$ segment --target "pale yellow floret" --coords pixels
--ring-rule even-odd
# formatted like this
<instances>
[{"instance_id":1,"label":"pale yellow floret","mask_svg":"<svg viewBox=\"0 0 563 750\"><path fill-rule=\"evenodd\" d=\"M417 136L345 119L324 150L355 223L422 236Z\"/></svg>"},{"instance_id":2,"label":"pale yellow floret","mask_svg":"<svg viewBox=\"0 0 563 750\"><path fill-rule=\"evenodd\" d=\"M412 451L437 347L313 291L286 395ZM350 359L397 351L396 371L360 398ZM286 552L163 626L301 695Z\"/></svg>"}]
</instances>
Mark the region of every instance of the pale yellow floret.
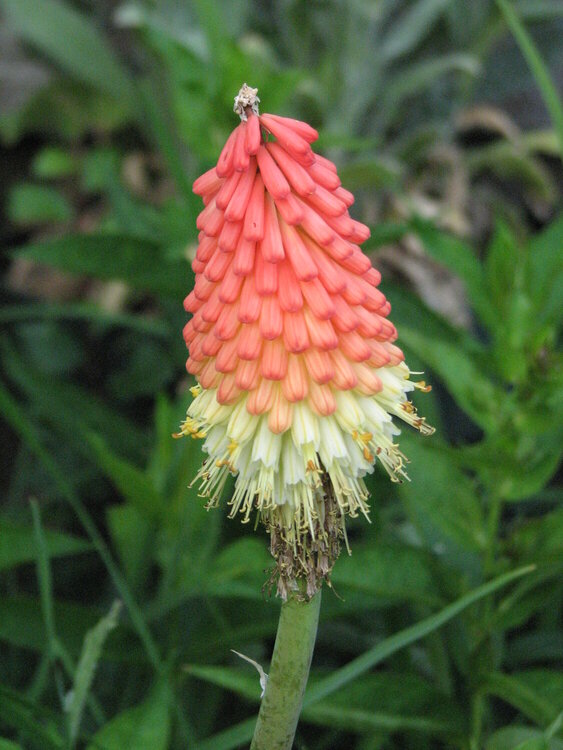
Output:
<instances>
[{"instance_id":1,"label":"pale yellow floret","mask_svg":"<svg viewBox=\"0 0 563 750\"><path fill-rule=\"evenodd\" d=\"M403 363L394 367L382 368L376 372L383 385L383 390L369 397L354 390L336 392L337 411L331 416L318 416L304 400L294 405L292 426L282 434L273 433L268 426L268 415L252 415L246 408L246 393L234 405L222 405L217 402L215 389L193 388L195 397L179 433L205 439L203 449L209 455L194 481L210 507L218 504L229 475L236 476L234 492L228 502L231 516L241 515L243 522L249 522L256 510L266 526L278 528L290 545L297 544L306 533L315 538L315 529L321 528L325 509L323 482L329 481L336 502L342 515L369 517L368 494L363 478L378 460L393 481L408 479L405 470L406 458L392 439L400 432L390 417L396 416L427 434L432 431L416 413L405 394L415 388L427 390L425 383L411 383L408 368Z\"/></svg>"}]
</instances>

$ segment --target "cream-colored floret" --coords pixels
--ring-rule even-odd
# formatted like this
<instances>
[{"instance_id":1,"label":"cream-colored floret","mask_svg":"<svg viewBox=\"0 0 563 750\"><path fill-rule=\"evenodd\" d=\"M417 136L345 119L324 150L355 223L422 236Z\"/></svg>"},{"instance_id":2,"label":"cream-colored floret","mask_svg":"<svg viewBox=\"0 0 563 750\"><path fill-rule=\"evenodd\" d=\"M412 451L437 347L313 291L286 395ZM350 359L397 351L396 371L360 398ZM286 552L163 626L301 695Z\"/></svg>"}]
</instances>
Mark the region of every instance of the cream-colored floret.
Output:
<instances>
[{"instance_id":1,"label":"cream-colored floret","mask_svg":"<svg viewBox=\"0 0 563 750\"><path fill-rule=\"evenodd\" d=\"M367 492L363 479L378 460L394 482L407 478L404 468L406 459L393 440L401 432L391 419L396 416L423 431L430 431L405 395L415 387L409 380L409 369L402 364L376 370L384 388L376 395L366 396L354 390L336 392L337 411L331 416L318 416L304 400L293 405L293 425L282 434L272 433L268 426L268 415L252 415L246 408L247 394L231 406L218 404L215 390L197 389L181 432L205 439L203 447L208 456L196 478L201 494L208 498L210 506L218 504L229 475L236 476L234 493L229 502L231 516L241 513L244 521L249 521L255 509L265 524L282 530L289 543L299 540L304 532L314 534L315 522L324 514L324 497L327 479L342 514L368 516Z\"/></svg>"}]
</instances>

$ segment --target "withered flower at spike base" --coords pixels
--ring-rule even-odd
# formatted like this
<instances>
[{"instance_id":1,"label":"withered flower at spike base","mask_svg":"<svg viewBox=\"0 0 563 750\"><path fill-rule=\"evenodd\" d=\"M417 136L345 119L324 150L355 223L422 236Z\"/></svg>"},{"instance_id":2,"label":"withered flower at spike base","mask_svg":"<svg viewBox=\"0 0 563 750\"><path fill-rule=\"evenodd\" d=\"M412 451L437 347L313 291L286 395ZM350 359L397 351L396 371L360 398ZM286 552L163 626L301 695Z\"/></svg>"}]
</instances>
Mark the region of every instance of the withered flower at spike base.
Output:
<instances>
[{"instance_id":1,"label":"withered flower at spike base","mask_svg":"<svg viewBox=\"0 0 563 750\"><path fill-rule=\"evenodd\" d=\"M345 516L369 515L368 494L363 479L379 461L394 482L405 478L405 459L394 439L400 432L393 420L395 416L427 435L434 431L419 416L406 394L417 387L426 390L425 384L412 382L401 350L395 346L396 330L388 318L391 306L377 288L381 276L358 246L369 237L369 228L349 216L353 195L342 186L334 164L311 149L319 134L305 122L258 112L256 90L245 85L234 102L241 121L228 138L216 166L196 180L193 191L202 196L205 207L198 217L199 243L193 266L196 276L195 287L185 300L185 309L194 315L183 330L189 353L186 369L199 381L180 433L202 439L207 457L196 479L210 507L218 504L229 474L236 476L234 495L228 499L231 517L240 514L244 523L258 516L270 534L279 592L283 599L303 580L310 597L328 577L346 534Z\"/></svg>"}]
</instances>

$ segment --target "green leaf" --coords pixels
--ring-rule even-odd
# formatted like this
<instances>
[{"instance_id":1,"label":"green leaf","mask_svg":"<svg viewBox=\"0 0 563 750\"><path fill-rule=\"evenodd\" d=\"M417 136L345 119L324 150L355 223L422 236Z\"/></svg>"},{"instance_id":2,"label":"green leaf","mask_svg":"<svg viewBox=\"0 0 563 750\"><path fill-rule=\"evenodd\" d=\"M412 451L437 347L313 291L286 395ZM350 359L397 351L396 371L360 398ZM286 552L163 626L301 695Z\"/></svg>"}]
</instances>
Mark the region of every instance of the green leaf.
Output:
<instances>
[{"instance_id":1,"label":"green leaf","mask_svg":"<svg viewBox=\"0 0 563 750\"><path fill-rule=\"evenodd\" d=\"M117 601L112 605L110 612L99 621L86 635L81 655L76 670L72 691L69 695L65 708L68 713L69 721L69 733L71 745L75 743L77 739L83 712L88 694L90 690L98 663L101 657L103 646L109 634L118 624L119 613L122 607L121 602Z\"/></svg>"},{"instance_id":2,"label":"green leaf","mask_svg":"<svg viewBox=\"0 0 563 750\"><path fill-rule=\"evenodd\" d=\"M0 738L0 750L23 750L23 748L18 744L6 739Z\"/></svg>"},{"instance_id":3,"label":"green leaf","mask_svg":"<svg viewBox=\"0 0 563 750\"><path fill-rule=\"evenodd\" d=\"M116 181L121 183L121 177L123 165L120 152L116 147L106 146L101 146L90 149L84 156L80 174L81 186L83 190L89 193L106 193L110 192L112 182Z\"/></svg>"},{"instance_id":4,"label":"green leaf","mask_svg":"<svg viewBox=\"0 0 563 750\"><path fill-rule=\"evenodd\" d=\"M535 672L509 675L500 673L489 674L483 679L482 690L500 698L519 710L526 716L542 726L546 725L553 721L561 709L561 693L557 696L552 696L549 691L542 688L537 677L544 679L553 685L554 678L558 688L563 687L563 681L560 674L550 672L546 670L539 670Z\"/></svg>"},{"instance_id":5,"label":"green leaf","mask_svg":"<svg viewBox=\"0 0 563 750\"><path fill-rule=\"evenodd\" d=\"M36 558L36 551L33 527L14 523L0 516L0 570L15 567L24 563L33 562ZM52 531L45 531L44 534L49 557L55 557L80 554L92 550L92 545L86 541L64 533Z\"/></svg>"},{"instance_id":6,"label":"green leaf","mask_svg":"<svg viewBox=\"0 0 563 750\"><path fill-rule=\"evenodd\" d=\"M408 433L401 437L401 447L410 462L407 469L411 482L400 484L399 493L416 525L431 539L436 542L436 529L443 536L455 542L458 547L465 550L478 551L482 549L486 540L481 509L473 484L456 466L454 453L435 445L425 443Z\"/></svg>"},{"instance_id":7,"label":"green leaf","mask_svg":"<svg viewBox=\"0 0 563 750\"><path fill-rule=\"evenodd\" d=\"M79 367L83 364L86 356L83 338L69 326L63 327L52 321L28 321L19 325L15 333L18 348L27 362L28 368L50 379L56 379L64 375L74 374ZM6 344L6 351L10 345Z\"/></svg>"},{"instance_id":8,"label":"green leaf","mask_svg":"<svg viewBox=\"0 0 563 750\"><path fill-rule=\"evenodd\" d=\"M402 715L389 713L379 710L367 710L357 709L352 706L334 706L321 704L304 710L302 716L305 721L309 721L322 727L330 727L340 730L359 733L386 732L414 732L434 735L453 734L460 734L462 730L462 724L446 717L440 718L434 717L427 714L419 715L413 714L408 710Z\"/></svg>"},{"instance_id":9,"label":"green leaf","mask_svg":"<svg viewBox=\"0 0 563 750\"><path fill-rule=\"evenodd\" d=\"M45 637L45 629L41 605L38 599L25 596L2 596L0 600L0 641L15 647L39 653L47 653L47 644ZM74 658L80 655L84 637L88 630L94 627L102 615L101 611L97 608L59 601L54 601L54 616L60 641L65 644L67 650ZM144 653L129 626L123 625L112 634L106 643L105 658L115 662L143 663Z\"/></svg>"},{"instance_id":10,"label":"green leaf","mask_svg":"<svg viewBox=\"0 0 563 750\"><path fill-rule=\"evenodd\" d=\"M188 201L193 198L190 182L187 177L178 147L175 133L171 133L171 127L158 101L154 91L147 85L148 81L143 81L139 87L139 91L149 134L164 159L170 173L174 179L178 188Z\"/></svg>"},{"instance_id":11,"label":"green leaf","mask_svg":"<svg viewBox=\"0 0 563 750\"><path fill-rule=\"evenodd\" d=\"M362 249L367 253L386 244L400 242L408 231L408 225L405 223L383 222L370 226L371 232L370 238L362 244Z\"/></svg>"},{"instance_id":12,"label":"green leaf","mask_svg":"<svg viewBox=\"0 0 563 750\"><path fill-rule=\"evenodd\" d=\"M48 656L51 661L60 658L65 666L72 670L72 664L66 658L66 651L57 639L54 612L54 601L51 566L48 554L47 545L41 522L39 503L35 500L31 501L37 562L36 566L46 638L48 642Z\"/></svg>"},{"instance_id":13,"label":"green leaf","mask_svg":"<svg viewBox=\"0 0 563 750\"><path fill-rule=\"evenodd\" d=\"M517 672L511 675L530 690L535 692L543 700L550 705L549 714L554 709L554 714L549 721L554 721L560 715L563 710L563 671L557 671L553 669L530 669L521 672Z\"/></svg>"},{"instance_id":14,"label":"green leaf","mask_svg":"<svg viewBox=\"0 0 563 750\"><path fill-rule=\"evenodd\" d=\"M546 322L553 314L556 320L561 317L561 290L563 282L563 212L548 225L545 229L530 240L527 251L527 264L526 281L540 322Z\"/></svg>"},{"instance_id":15,"label":"green leaf","mask_svg":"<svg viewBox=\"0 0 563 750\"><path fill-rule=\"evenodd\" d=\"M34 703L18 692L0 684L0 722L3 726L12 728L21 733L26 740L26 748L37 750L61 750L67 746L58 730L59 717L55 714Z\"/></svg>"},{"instance_id":16,"label":"green leaf","mask_svg":"<svg viewBox=\"0 0 563 750\"><path fill-rule=\"evenodd\" d=\"M507 301L514 287L515 275L519 264L520 256L515 237L505 223L498 221L496 225L495 232L488 249L484 266L485 281L488 288L490 300L495 307L498 315L502 316L507 314Z\"/></svg>"},{"instance_id":17,"label":"green leaf","mask_svg":"<svg viewBox=\"0 0 563 750\"><path fill-rule=\"evenodd\" d=\"M433 339L442 340L460 349L480 355L485 351L480 343L463 329L454 327L444 317L433 311L424 304L419 297L405 289L386 282L384 286L384 291L392 305L393 319L399 330L400 339L403 325Z\"/></svg>"},{"instance_id":18,"label":"green leaf","mask_svg":"<svg viewBox=\"0 0 563 750\"><path fill-rule=\"evenodd\" d=\"M400 340L416 353L444 383L460 407L481 427L486 431L494 431L498 425L501 406L504 400L504 395L480 369L472 356L456 344L432 338L414 329L402 325L400 331Z\"/></svg>"},{"instance_id":19,"label":"green leaf","mask_svg":"<svg viewBox=\"0 0 563 750\"><path fill-rule=\"evenodd\" d=\"M35 425L20 407L0 381L0 406L7 421L40 462L48 474L54 481L61 495L76 514L104 563L128 610L131 620L145 647L147 655L156 671L162 670L162 664L158 648L142 612L114 560L104 539L99 532L95 523L68 481L67 477L41 443Z\"/></svg>"},{"instance_id":20,"label":"green leaf","mask_svg":"<svg viewBox=\"0 0 563 750\"><path fill-rule=\"evenodd\" d=\"M76 434L88 431L103 434L109 445L136 456L146 444L146 437L142 430L130 420L122 416L116 408L92 392L69 381L39 374L36 368L30 368L21 358L13 348L7 346L3 348L3 364L10 377L26 395L30 401L33 418L45 420L58 434L65 434L74 441ZM90 459L90 451L83 441L76 441L76 449L82 451Z\"/></svg>"},{"instance_id":21,"label":"green leaf","mask_svg":"<svg viewBox=\"0 0 563 750\"><path fill-rule=\"evenodd\" d=\"M211 561L211 565L200 584L208 595L219 596L234 596L256 598L262 598L261 590L264 583L264 572L272 563L263 540L245 536L232 542L216 554ZM193 571L187 571L188 576L193 575Z\"/></svg>"},{"instance_id":22,"label":"green leaf","mask_svg":"<svg viewBox=\"0 0 563 750\"><path fill-rule=\"evenodd\" d=\"M180 337L176 335L171 346L170 338L165 342L147 338L140 339L124 331L116 338L114 351L118 352L121 359L121 366L112 370L107 379L107 388L118 400L134 402L143 397L150 398L157 392L170 386L177 376L177 366L184 354L181 348ZM175 333L179 332L183 322L181 308L178 304L176 320L178 324ZM178 353L179 357L174 362L173 353Z\"/></svg>"},{"instance_id":23,"label":"green leaf","mask_svg":"<svg viewBox=\"0 0 563 750\"><path fill-rule=\"evenodd\" d=\"M230 667L190 664L184 667L187 674L198 679L231 691L253 702L260 702L261 690L258 673L254 668L248 667ZM265 670L267 665L262 665Z\"/></svg>"},{"instance_id":24,"label":"green leaf","mask_svg":"<svg viewBox=\"0 0 563 750\"><path fill-rule=\"evenodd\" d=\"M170 714L171 694L168 686L163 680L153 690L147 699L142 703L117 715L96 733L87 746L87 750L124 750L124 748L135 748L135 750L167 750L170 733Z\"/></svg>"},{"instance_id":25,"label":"green leaf","mask_svg":"<svg viewBox=\"0 0 563 750\"><path fill-rule=\"evenodd\" d=\"M517 552L519 559L525 559L537 561L551 561L555 562L562 559L563 555L563 508L559 508L540 517L523 520L513 531L508 541L512 550Z\"/></svg>"},{"instance_id":26,"label":"green leaf","mask_svg":"<svg viewBox=\"0 0 563 750\"><path fill-rule=\"evenodd\" d=\"M13 187L10 191L7 206L7 215L13 223L21 225L29 225L46 223L67 222L73 217L73 209L65 196L55 188L50 186L28 183L21 183Z\"/></svg>"},{"instance_id":27,"label":"green leaf","mask_svg":"<svg viewBox=\"0 0 563 750\"><path fill-rule=\"evenodd\" d=\"M530 333L537 329L537 317L532 308L531 300L524 290L524 267L522 251L518 245L516 237L505 223L498 221L488 249L484 267L485 279L491 303L495 309L497 317L493 331L495 360L498 370L504 379L510 382L521 382L525 379L527 371L527 360L524 350L530 347Z\"/></svg>"},{"instance_id":28,"label":"green leaf","mask_svg":"<svg viewBox=\"0 0 563 750\"><path fill-rule=\"evenodd\" d=\"M563 661L563 632L559 630L543 630L513 637L508 645L506 656L506 664L510 666L524 666L536 663L555 661Z\"/></svg>"},{"instance_id":29,"label":"green leaf","mask_svg":"<svg viewBox=\"0 0 563 750\"><path fill-rule=\"evenodd\" d=\"M143 239L122 235L107 234L71 235L57 239L26 246L15 251L16 256L59 268L72 273L90 275L103 279L121 279L133 287L170 297L182 298L190 288L190 274L187 262L175 261L168 259L163 249L155 243Z\"/></svg>"},{"instance_id":30,"label":"green leaf","mask_svg":"<svg viewBox=\"0 0 563 750\"><path fill-rule=\"evenodd\" d=\"M441 693L433 689L416 674L383 672L362 678L347 689L345 694L331 696L303 711L301 720L323 727L330 727L358 733L371 732L418 732L436 734L455 734L464 731L459 709ZM257 676L248 670L236 668L196 665L189 665L186 669L190 675L233 692L256 703L260 701L260 688ZM313 688L318 678L312 674L309 683Z\"/></svg>"},{"instance_id":31,"label":"green leaf","mask_svg":"<svg viewBox=\"0 0 563 750\"><path fill-rule=\"evenodd\" d=\"M411 222L412 229L423 243L424 248L429 255L456 275L464 282L467 291L470 304L480 316L485 324L490 327L494 327L496 315L488 297L481 265L475 255L472 247L461 240L438 229L435 225L416 216Z\"/></svg>"},{"instance_id":32,"label":"green leaf","mask_svg":"<svg viewBox=\"0 0 563 750\"><path fill-rule=\"evenodd\" d=\"M55 78L47 85L42 87L21 108L5 111L0 114L0 135L4 141L13 144L27 134L41 134L43 138L50 138L54 140L73 140L77 142L94 132L105 132L115 130L121 126L126 127L131 121L126 111L127 101L122 102L102 92L97 92L68 77L60 76Z\"/></svg>"},{"instance_id":33,"label":"green leaf","mask_svg":"<svg viewBox=\"0 0 563 750\"><path fill-rule=\"evenodd\" d=\"M384 732L417 732L434 735L461 733L462 727L450 719L437 719L430 716L421 716L413 715L408 712L404 715L390 714L380 711L367 711L351 707L333 706L318 705L303 712L303 719L323 727L333 727L340 730L359 733Z\"/></svg>"},{"instance_id":34,"label":"green leaf","mask_svg":"<svg viewBox=\"0 0 563 750\"><path fill-rule=\"evenodd\" d=\"M563 456L563 447L560 443L559 436L547 435L548 439L555 438L551 441L537 441L532 445L532 449L529 453L518 460L513 465L509 464L510 470L499 485L499 494L508 501L524 501L543 489L555 473Z\"/></svg>"},{"instance_id":35,"label":"green leaf","mask_svg":"<svg viewBox=\"0 0 563 750\"><path fill-rule=\"evenodd\" d=\"M114 484L123 496L146 517L151 518L157 517L162 509L163 503L150 478L145 471L116 455L106 444L101 436L91 433L84 436L92 450L94 458L103 472Z\"/></svg>"},{"instance_id":36,"label":"green leaf","mask_svg":"<svg viewBox=\"0 0 563 750\"><path fill-rule=\"evenodd\" d=\"M134 197L132 193L126 186L123 178L124 160L118 149L103 146L90 150L84 158L81 173L82 185L85 191L103 194L112 211L106 222L113 232L131 236L160 244L165 244L167 226L163 216L152 206ZM190 226L183 239L193 230Z\"/></svg>"},{"instance_id":37,"label":"green leaf","mask_svg":"<svg viewBox=\"0 0 563 750\"><path fill-rule=\"evenodd\" d=\"M555 734L559 733L563 725L563 712L562 710L549 726L546 730L545 735L548 740L552 739Z\"/></svg>"},{"instance_id":38,"label":"green leaf","mask_svg":"<svg viewBox=\"0 0 563 750\"><path fill-rule=\"evenodd\" d=\"M505 727L495 732L488 740L484 750L563 750L563 743L558 740L552 740L550 743L546 742L544 735L540 730L529 727L516 725Z\"/></svg>"},{"instance_id":39,"label":"green leaf","mask_svg":"<svg viewBox=\"0 0 563 750\"><path fill-rule=\"evenodd\" d=\"M126 578L134 590L141 584L141 576L150 566L153 560L152 555L153 548L154 524L132 504L113 505L106 511L107 521L113 543L118 552L126 573Z\"/></svg>"},{"instance_id":40,"label":"green leaf","mask_svg":"<svg viewBox=\"0 0 563 750\"><path fill-rule=\"evenodd\" d=\"M551 78L548 70L532 39L521 22L513 7L505 0L495 0L509 26L520 49L527 62L529 67L543 98L544 102L552 120L554 128L558 136L561 156L563 156L563 105L555 84Z\"/></svg>"},{"instance_id":41,"label":"green leaf","mask_svg":"<svg viewBox=\"0 0 563 750\"><path fill-rule=\"evenodd\" d=\"M8 23L20 37L37 49L77 80L90 85L112 96L122 105L126 103L131 104L133 99L133 89L131 80L92 21L68 4L59 0L0 0L0 6L4 11Z\"/></svg>"},{"instance_id":42,"label":"green leaf","mask_svg":"<svg viewBox=\"0 0 563 750\"><path fill-rule=\"evenodd\" d=\"M111 328L122 328L162 339L169 337L169 330L163 321L144 316L118 312L103 309L91 303L74 303L66 302L62 304L50 303L34 303L23 305L4 306L0 311L0 323L14 323L36 321L43 321L48 322L66 320L88 321L102 329Z\"/></svg>"},{"instance_id":43,"label":"green leaf","mask_svg":"<svg viewBox=\"0 0 563 750\"><path fill-rule=\"evenodd\" d=\"M436 605L440 600L432 590L432 577L429 567L429 556L417 548L385 543L368 544L357 544L353 546L352 554L348 556L342 555L334 569L331 580L336 590L346 601L351 593L358 592L371 601L373 606L378 606L383 601L420 601Z\"/></svg>"},{"instance_id":44,"label":"green leaf","mask_svg":"<svg viewBox=\"0 0 563 750\"><path fill-rule=\"evenodd\" d=\"M472 604L500 589L519 578L532 572L534 566L528 566L503 575L473 590L437 613L414 625L407 628L377 644L372 648L343 667L335 671L306 693L303 706L309 706L326 696L338 691L342 687L368 671L397 651L415 642L436 630Z\"/></svg>"},{"instance_id":45,"label":"green leaf","mask_svg":"<svg viewBox=\"0 0 563 750\"><path fill-rule=\"evenodd\" d=\"M57 179L67 177L76 173L79 163L76 157L68 151L58 147L52 146L47 146L40 150L32 161L32 170L36 177L47 179Z\"/></svg>"},{"instance_id":46,"label":"green leaf","mask_svg":"<svg viewBox=\"0 0 563 750\"><path fill-rule=\"evenodd\" d=\"M64 645L57 637L55 621L55 615L51 563L47 550L47 545L41 522L41 515L38 500L31 500L31 507L37 552L37 577L39 581L39 589L41 596L41 606L45 623L45 632L48 644L48 660L53 664L59 660L68 676L73 680L75 675L75 669L72 658ZM103 713L94 696L88 696L84 694L84 702L88 697L88 704L94 716L98 721L103 721ZM71 739L70 746L74 747L73 739Z\"/></svg>"},{"instance_id":47,"label":"green leaf","mask_svg":"<svg viewBox=\"0 0 563 750\"><path fill-rule=\"evenodd\" d=\"M402 113L402 108L409 97L420 95L421 91L433 84L435 80L453 72L459 72L476 76L479 70L479 61L475 56L461 53L450 53L414 63L403 67L400 71L389 77L381 105L381 109L386 122L391 125Z\"/></svg>"},{"instance_id":48,"label":"green leaf","mask_svg":"<svg viewBox=\"0 0 563 750\"><path fill-rule=\"evenodd\" d=\"M256 717L253 717L237 724L198 743L198 750L234 750L248 743L252 738L256 723Z\"/></svg>"},{"instance_id":49,"label":"green leaf","mask_svg":"<svg viewBox=\"0 0 563 750\"><path fill-rule=\"evenodd\" d=\"M522 626L527 621L535 614L539 614L549 608L557 606L560 596L560 590L557 585L563 572L563 566L559 561L554 564L539 565L534 573L514 587L510 594L500 601L491 622L491 630L504 631Z\"/></svg>"},{"instance_id":50,"label":"green leaf","mask_svg":"<svg viewBox=\"0 0 563 750\"><path fill-rule=\"evenodd\" d=\"M537 738L532 738L523 742L517 746L514 750L549 750L548 744L544 737Z\"/></svg>"},{"instance_id":51,"label":"green leaf","mask_svg":"<svg viewBox=\"0 0 563 750\"><path fill-rule=\"evenodd\" d=\"M349 190L354 191L361 189L373 189L383 187L392 187L397 186L400 175L400 168L398 164L388 161L372 159L368 161L361 161L349 163L343 166L339 171L339 175L343 183Z\"/></svg>"},{"instance_id":52,"label":"green leaf","mask_svg":"<svg viewBox=\"0 0 563 750\"><path fill-rule=\"evenodd\" d=\"M389 30L379 52L385 62L389 62L413 50L429 32L452 0L418 0L418 2L411 3Z\"/></svg>"}]
</instances>

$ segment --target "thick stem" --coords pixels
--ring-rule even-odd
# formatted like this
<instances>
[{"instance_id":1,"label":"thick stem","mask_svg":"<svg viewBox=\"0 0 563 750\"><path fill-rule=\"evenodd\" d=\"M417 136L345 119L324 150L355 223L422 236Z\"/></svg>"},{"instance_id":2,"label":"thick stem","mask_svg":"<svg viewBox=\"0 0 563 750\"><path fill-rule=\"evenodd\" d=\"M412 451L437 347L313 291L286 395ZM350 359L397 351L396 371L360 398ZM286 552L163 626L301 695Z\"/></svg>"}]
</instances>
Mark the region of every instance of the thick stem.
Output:
<instances>
[{"instance_id":1,"label":"thick stem","mask_svg":"<svg viewBox=\"0 0 563 750\"><path fill-rule=\"evenodd\" d=\"M308 602L294 596L282 604L280 618L266 690L261 705L252 743L251 750L291 750L307 682L316 636L322 591L318 591Z\"/></svg>"}]
</instances>

